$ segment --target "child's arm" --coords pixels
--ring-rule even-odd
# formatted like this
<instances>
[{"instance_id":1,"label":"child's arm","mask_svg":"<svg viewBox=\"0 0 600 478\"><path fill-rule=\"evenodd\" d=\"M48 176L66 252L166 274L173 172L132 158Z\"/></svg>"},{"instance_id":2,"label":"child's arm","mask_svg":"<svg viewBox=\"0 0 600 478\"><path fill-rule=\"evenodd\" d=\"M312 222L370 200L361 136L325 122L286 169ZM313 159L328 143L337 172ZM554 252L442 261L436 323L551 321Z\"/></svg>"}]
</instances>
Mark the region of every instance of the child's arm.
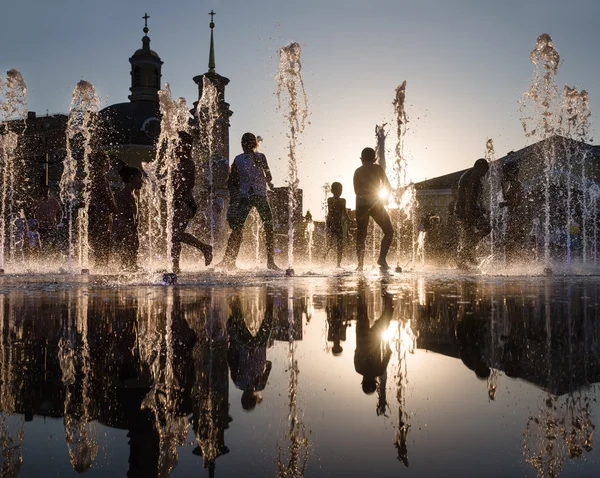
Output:
<instances>
[{"instance_id":1,"label":"child's arm","mask_svg":"<svg viewBox=\"0 0 600 478\"><path fill-rule=\"evenodd\" d=\"M227 181L228 191L229 189L230 200L234 200L237 195L239 191L239 175L237 165L237 161L236 163L235 158L230 170Z\"/></svg>"},{"instance_id":2,"label":"child's arm","mask_svg":"<svg viewBox=\"0 0 600 478\"><path fill-rule=\"evenodd\" d=\"M384 188L389 192L393 191L392 190L392 187L388 178L382 167L382 174L383 178L382 179Z\"/></svg>"},{"instance_id":3,"label":"child's arm","mask_svg":"<svg viewBox=\"0 0 600 478\"><path fill-rule=\"evenodd\" d=\"M104 197L108 210L114 214L118 214L119 210L114 199L114 196L110 187L110 182L109 184L108 178L105 177L105 186Z\"/></svg>"},{"instance_id":4,"label":"child's arm","mask_svg":"<svg viewBox=\"0 0 600 478\"><path fill-rule=\"evenodd\" d=\"M340 198L341 202L341 205L343 209L342 215L348 222L350 219L346 206L346 201L344 198Z\"/></svg>"},{"instance_id":5,"label":"child's arm","mask_svg":"<svg viewBox=\"0 0 600 478\"><path fill-rule=\"evenodd\" d=\"M262 170L265 176L267 183L271 183L272 179L272 177L268 164L266 157L264 154L260 153L259 156L259 163L258 161L259 166Z\"/></svg>"}]
</instances>

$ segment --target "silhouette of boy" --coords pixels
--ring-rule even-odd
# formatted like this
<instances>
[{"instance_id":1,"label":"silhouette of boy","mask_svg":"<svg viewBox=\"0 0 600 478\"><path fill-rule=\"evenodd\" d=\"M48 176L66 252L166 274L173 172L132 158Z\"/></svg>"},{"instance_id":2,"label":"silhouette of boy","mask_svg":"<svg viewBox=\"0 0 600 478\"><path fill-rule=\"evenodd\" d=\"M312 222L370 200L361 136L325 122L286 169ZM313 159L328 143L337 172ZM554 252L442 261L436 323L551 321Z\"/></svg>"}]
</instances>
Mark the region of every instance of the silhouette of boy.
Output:
<instances>
[{"instance_id":1,"label":"silhouette of boy","mask_svg":"<svg viewBox=\"0 0 600 478\"><path fill-rule=\"evenodd\" d=\"M337 268L341 267L341 263L343 252L344 229L343 226L344 220L348 221L348 216L346 208L346 200L340 197L344 188L340 182L334 182L331 186L331 191L334 196L327 199L328 210L326 218L327 247L324 256L325 259L329 251L335 243L337 254Z\"/></svg>"},{"instance_id":2,"label":"silhouette of boy","mask_svg":"<svg viewBox=\"0 0 600 478\"><path fill-rule=\"evenodd\" d=\"M137 203L134 193L142 187L143 183L143 178L142 173L138 168L124 166L119 170L119 174L125 186L117 193L115 200L119 210L115 216L114 225L115 239L115 243L121 260L122 268L126 270L133 270L137 269L137 258L139 246L138 231L138 210Z\"/></svg>"},{"instance_id":3,"label":"silhouette of boy","mask_svg":"<svg viewBox=\"0 0 600 478\"><path fill-rule=\"evenodd\" d=\"M362 389L365 394L373 394L377 389L377 378L385 374L392 353L388 341L384 340L383 334L387 329L391 321L393 312L392 297L388 292L384 293L384 307L380 318L370 327L368 316L365 285L359 285L357 307L356 338L356 346L354 362L356 372L363 376Z\"/></svg>"},{"instance_id":4,"label":"silhouette of boy","mask_svg":"<svg viewBox=\"0 0 600 478\"><path fill-rule=\"evenodd\" d=\"M230 344L228 352L228 362L231 372L231 377L236 387L242 391L241 403L244 410L251 411L262 399L260 392L265 388L273 364L266 359L266 349L272 332L274 321L273 317L274 299L272 294L266 294L265 316L255 337L249 332L243 317L243 312L239 298L235 297L231 303L231 315L227 322L227 328L230 340Z\"/></svg>"},{"instance_id":5,"label":"silhouette of boy","mask_svg":"<svg viewBox=\"0 0 600 478\"><path fill-rule=\"evenodd\" d=\"M234 268L243 237L243 228L246 220L252 208L256 208L263 223L267 256L267 268L273 270L281 269L274 263L274 243L273 220L271 209L266 197L267 187L272 188L272 176L265 155L256 151L258 145L256 136L251 133L246 133L242 136L241 143L243 153L235 157L227 181L230 197L230 203L227 215L227 220L232 230L228 240L223 260L219 265L225 268Z\"/></svg>"},{"instance_id":6,"label":"silhouette of boy","mask_svg":"<svg viewBox=\"0 0 600 478\"><path fill-rule=\"evenodd\" d=\"M108 264L110 249L110 243L112 224L112 215L118 213L118 209L116 205L107 175L110 170L110 163L109 158L105 152L95 151L90 155L91 179L90 197L88 215L88 234L90 247L92 251L95 267L106 267Z\"/></svg>"},{"instance_id":7,"label":"silhouette of boy","mask_svg":"<svg viewBox=\"0 0 600 478\"><path fill-rule=\"evenodd\" d=\"M379 257L377 264L384 270L390 269L386 259L394 234L394 230L389 216L380 195L383 190L388 192L392 189L390 183L382 167L375 163L375 151L371 148L364 148L361 155L362 166L357 169L354 174L354 188L356 196L357 247L358 271L363 269L365 246L369 218L372 217L382 230L383 236L381 243Z\"/></svg>"},{"instance_id":8,"label":"silhouette of boy","mask_svg":"<svg viewBox=\"0 0 600 478\"><path fill-rule=\"evenodd\" d=\"M459 251L459 266L463 267L476 264L475 251L478 243L491 232L491 227L489 223L489 215L482 203L483 179L489 169L489 165L486 159L480 158L475 162L473 167L465 172L458 181L458 195L455 207L456 216L461 225L461 247Z\"/></svg>"},{"instance_id":9,"label":"silhouette of boy","mask_svg":"<svg viewBox=\"0 0 600 478\"><path fill-rule=\"evenodd\" d=\"M174 214L172 232L172 246L171 255L173 272L180 273L180 256L183 243L194 247L202 252L204 257L206 266L210 265L213 257L212 246L204 243L185 231L189 222L195 215L197 211L197 205L193 196L193 190L195 183L195 167L192 156L193 137L189 134L181 130L178 134L179 139L175 153L179 161L174 173L173 182L174 189L173 198Z\"/></svg>"}]
</instances>

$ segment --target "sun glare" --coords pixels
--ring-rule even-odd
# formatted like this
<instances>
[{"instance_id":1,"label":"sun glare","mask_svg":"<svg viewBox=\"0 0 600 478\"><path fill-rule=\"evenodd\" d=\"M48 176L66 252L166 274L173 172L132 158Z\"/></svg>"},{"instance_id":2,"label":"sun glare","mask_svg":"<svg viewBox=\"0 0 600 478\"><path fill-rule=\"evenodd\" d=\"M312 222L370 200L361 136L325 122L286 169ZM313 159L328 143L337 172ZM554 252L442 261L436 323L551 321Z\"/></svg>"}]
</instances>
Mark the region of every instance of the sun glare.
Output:
<instances>
[{"instance_id":1,"label":"sun glare","mask_svg":"<svg viewBox=\"0 0 600 478\"><path fill-rule=\"evenodd\" d=\"M381 188L379 192L379 198L383 200L386 200L388 197L388 193L387 189L383 188Z\"/></svg>"}]
</instances>

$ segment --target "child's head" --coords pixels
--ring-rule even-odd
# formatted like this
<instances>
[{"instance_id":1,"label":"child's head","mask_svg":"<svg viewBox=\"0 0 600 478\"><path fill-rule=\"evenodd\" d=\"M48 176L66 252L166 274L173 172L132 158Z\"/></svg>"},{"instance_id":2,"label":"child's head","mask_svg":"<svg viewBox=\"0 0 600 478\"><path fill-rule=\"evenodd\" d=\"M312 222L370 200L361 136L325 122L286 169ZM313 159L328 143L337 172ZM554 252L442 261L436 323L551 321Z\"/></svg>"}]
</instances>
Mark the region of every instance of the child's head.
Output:
<instances>
[{"instance_id":1,"label":"child's head","mask_svg":"<svg viewBox=\"0 0 600 478\"><path fill-rule=\"evenodd\" d=\"M374 393L377 389L377 381L376 377L372 376L369 376L365 375L362 382L362 388L363 392L367 395L370 395Z\"/></svg>"},{"instance_id":2,"label":"child's head","mask_svg":"<svg viewBox=\"0 0 600 478\"><path fill-rule=\"evenodd\" d=\"M245 154L246 153L250 153L255 151L257 147L257 139L255 135L251 133L248 132L243 135L241 141L242 148Z\"/></svg>"},{"instance_id":3,"label":"child's head","mask_svg":"<svg viewBox=\"0 0 600 478\"><path fill-rule=\"evenodd\" d=\"M130 186L131 189L139 189L142 187L143 179L142 172L137 168L128 166L124 166L119 170L119 174L124 184Z\"/></svg>"},{"instance_id":4,"label":"child's head","mask_svg":"<svg viewBox=\"0 0 600 478\"><path fill-rule=\"evenodd\" d=\"M260 392L256 392L251 390L244 390L242 394L241 400L241 404L244 411L249 412L255 409L256 405L262 401L262 398Z\"/></svg>"},{"instance_id":5,"label":"child's head","mask_svg":"<svg viewBox=\"0 0 600 478\"><path fill-rule=\"evenodd\" d=\"M342 184L338 182L335 182L331 184L331 190L332 194L336 197L340 197L342 193L343 189L343 188Z\"/></svg>"},{"instance_id":6,"label":"child's head","mask_svg":"<svg viewBox=\"0 0 600 478\"><path fill-rule=\"evenodd\" d=\"M487 160L483 158L479 158L474 164L473 169L474 176L478 177L482 177L483 176L488 172L489 168L489 164Z\"/></svg>"},{"instance_id":7,"label":"child's head","mask_svg":"<svg viewBox=\"0 0 600 478\"><path fill-rule=\"evenodd\" d=\"M375 152L373 148L367 147L362 150L361 155L361 160L364 164L366 162L369 163L374 163L375 161Z\"/></svg>"}]
</instances>

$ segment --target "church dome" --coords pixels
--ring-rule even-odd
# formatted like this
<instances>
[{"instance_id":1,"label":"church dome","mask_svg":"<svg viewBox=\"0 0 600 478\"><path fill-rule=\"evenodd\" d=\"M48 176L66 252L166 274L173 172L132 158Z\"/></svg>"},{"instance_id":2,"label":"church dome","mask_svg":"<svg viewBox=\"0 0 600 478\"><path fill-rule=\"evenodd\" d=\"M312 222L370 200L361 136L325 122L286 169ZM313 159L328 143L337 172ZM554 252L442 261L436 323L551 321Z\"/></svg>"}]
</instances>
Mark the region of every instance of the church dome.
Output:
<instances>
[{"instance_id":1,"label":"church dome","mask_svg":"<svg viewBox=\"0 0 600 478\"><path fill-rule=\"evenodd\" d=\"M137 50L129 59L131 66L131 81L129 102L110 105L99 112L98 117L97 129L101 147L127 164L140 168L142 162L151 161L154 157L155 145L160 133L160 110L158 94L160 87L162 61L157 53L150 49L150 40L148 33L147 21L149 17L146 13L144 17L145 22L142 48Z\"/></svg>"}]
</instances>

